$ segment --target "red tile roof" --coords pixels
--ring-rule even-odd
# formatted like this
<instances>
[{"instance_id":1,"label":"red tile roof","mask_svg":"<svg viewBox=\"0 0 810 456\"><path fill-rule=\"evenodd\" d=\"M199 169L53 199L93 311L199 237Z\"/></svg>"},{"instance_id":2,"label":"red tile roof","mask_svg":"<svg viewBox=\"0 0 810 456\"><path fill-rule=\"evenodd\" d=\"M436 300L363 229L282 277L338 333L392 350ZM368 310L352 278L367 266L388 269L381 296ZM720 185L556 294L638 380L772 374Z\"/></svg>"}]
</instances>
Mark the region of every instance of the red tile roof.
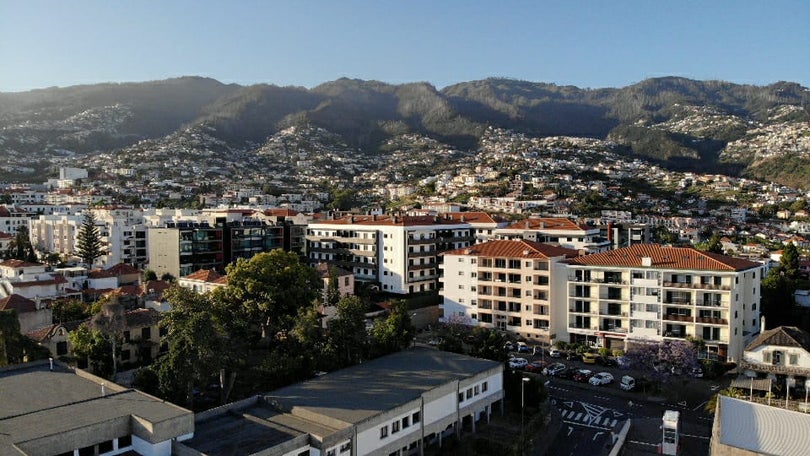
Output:
<instances>
[{"instance_id":1,"label":"red tile roof","mask_svg":"<svg viewBox=\"0 0 810 456\"><path fill-rule=\"evenodd\" d=\"M84 321L74 321L61 324L55 324L40 328L27 333L26 336L38 343L42 343L51 339L56 333L60 327L64 327L68 333L77 329Z\"/></svg>"},{"instance_id":2,"label":"red tile roof","mask_svg":"<svg viewBox=\"0 0 810 456\"><path fill-rule=\"evenodd\" d=\"M481 257L522 258L538 258L545 259L559 257L573 258L579 255L579 251L532 241L522 240L495 240L480 244L448 251L442 253L439 255L463 255Z\"/></svg>"},{"instance_id":3,"label":"red tile roof","mask_svg":"<svg viewBox=\"0 0 810 456\"><path fill-rule=\"evenodd\" d=\"M116 275L116 276L136 274L140 274L139 270L130 265L123 263L119 263L107 269L106 271Z\"/></svg>"},{"instance_id":4,"label":"red tile roof","mask_svg":"<svg viewBox=\"0 0 810 456\"><path fill-rule=\"evenodd\" d=\"M320 263L315 267L315 271L319 273L321 278L329 278L331 270L335 270L338 277L353 275L353 273L346 270L342 268L324 263Z\"/></svg>"},{"instance_id":5,"label":"red tile roof","mask_svg":"<svg viewBox=\"0 0 810 456\"><path fill-rule=\"evenodd\" d=\"M435 216L425 215L405 215L401 216L391 215L352 215L333 220L323 220L315 223L353 225L380 226L423 226L442 225L466 223L497 223L495 219L483 212L459 212L457 213L446 213Z\"/></svg>"},{"instance_id":6,"label":"red tile roof","mask_svg":"<svg viewBox=\"0 0 810 456\"><path fill-rule=\"evenodd\" d=\"M35 312L37 310L35 302L18 294L13 294L1 300L0 301L0 311L14 309L18 314L23 313Z\"/></svg>"},{"instance_id":7,"label":"red tile roof","mask_svg":"<svg viewBox=\"0 0 810 456\"><path fill-rule=\"evenodd\" d=\"M295 216L299 214L299 212L286 208L269 208L264 211L264 215L269 216Z\"/></svg>"},{"instance_id":8,"label":"red tile roof","mask_svg":"<svg viewBox=\"0 0 810 456\"><path fill-rule=\"evenodd\" d=\"M761 266L759 263L723 255L700 251L690 247L678 247L664 246L657 244L639 244L610 251L583 256L568 261L569 264L580 265L642 267L642 258L651 258L651 263L653 268L670 269L712 270L719 271L741 271Z\"/></svg>"},{"instance_id":9,"label":"red tile roof","mask_svg":"<svg viewBox=\"0 0 810 456\"><path fill-rule=\"evenodd\" d=\"M222 277L222 275L217 272L213 270L201 269L183 277L184 280L198 280L204 282L213 282Z\"/></svg>"},{"instance_id":10,"label":"red tile roof","mask_svg":"<svg viewBox=\"0 0 810 456\"><path fill-rule=\"evenodd\" d=\"M504 229L515 230L538 230L542 229L547 230L556 230L577 231L591 229L593 229L585 226L581 226L566 218L529 218L527 219L515 222L505 227Z\"/></svg>"},{"instance_id":11,"label":"red tile roof","mask_svg":"<svg viewBox=\"0 0 810 456\"><path fill-rule=\"evenodd\" d=\"M153 326L160 320L160 313L154 309L150 308L145 308L127 311L125 315L127 328L133 328Z\"/></svg>"},{"instance_id":12,"label":"red tile roof","mask_svg":"<svg viewBox=\"0 0 810 456\"><path fill-rule=\"evenodd\" d=\"M114 273L107 270L97 269L93 270L92 270L88 273L88 277L92 279L109 278L113 277L117 277L118 276Z\"/></svg>"},{"instance_id":13,"label":"red tile roof","mask_svg":"<svg viewBox=\"0 0 810 456\"><path fill-rule=\"evenodd\" d=\"M8 259L0 262L0 266L10 267L13 268L29 267L40 266L44 265L40 263L33 263L21 260L15 259Z\"/></svg>"}]
</instances>

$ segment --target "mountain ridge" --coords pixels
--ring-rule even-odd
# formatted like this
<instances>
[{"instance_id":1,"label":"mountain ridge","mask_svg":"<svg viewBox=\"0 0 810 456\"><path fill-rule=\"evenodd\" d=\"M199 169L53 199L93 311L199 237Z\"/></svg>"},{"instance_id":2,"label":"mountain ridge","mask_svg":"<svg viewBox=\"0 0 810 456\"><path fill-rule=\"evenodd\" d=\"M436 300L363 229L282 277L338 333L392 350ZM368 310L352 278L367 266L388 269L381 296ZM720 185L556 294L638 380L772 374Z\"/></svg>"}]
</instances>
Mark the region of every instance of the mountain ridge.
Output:
<instances>
[{"instance_id":1,"label":"mountain ridge","mask_svg":"<svg viewBox=\"0 0 810 456\"><path fill-rule=\"evenodd\" d=\"M386 140L408 132L426 136L462 149L475 149L485 129L491 125L538 137L555 136L589 137L612 141L625 148L626 153L679 169L713 171L747 175L809 187L810 166L795 158L789 170L779 165L780 148L801 158L810 153L804 140L809 115L810 90L794 82L781 81L764 86L715 81L699 81L678 77L650 78L625 87L595 89L503 78L492 78L458 83L439 89L424 81L400 84L344 78L307 88L294 86L225 84L210 78L190 76L156 81L86 85L0 94L0 157L10 152L48 157L53 151L66 150L82 154L115 151L145 140L159 138L187 128L205 127L210 134L235 149L256 149L269 137L290 126L313 125L339 135L349 146L368 152L379 151ZM768 144L769 154L756 154L748 144Z\"/></svg>"}]
</instances>

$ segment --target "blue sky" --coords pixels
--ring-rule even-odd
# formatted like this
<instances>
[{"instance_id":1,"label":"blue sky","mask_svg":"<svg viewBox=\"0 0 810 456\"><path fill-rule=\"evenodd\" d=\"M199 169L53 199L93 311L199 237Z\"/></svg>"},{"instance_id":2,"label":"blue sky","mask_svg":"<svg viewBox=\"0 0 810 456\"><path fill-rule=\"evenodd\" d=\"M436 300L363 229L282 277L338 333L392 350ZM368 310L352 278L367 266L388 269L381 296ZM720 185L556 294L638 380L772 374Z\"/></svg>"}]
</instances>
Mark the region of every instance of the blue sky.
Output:
<instances>
[{"instance_id":1,"label":"blue sky","mask_svg":"<svg viewBox=\"0 0 810 456\"><path fill-rule=\"evenodd\" d=\"M788 79L810 87L810 1L755 1L561 0L557 1L405 0L262 1L150 0L112 1L0 0L0 91L19 91L45 87L108 82L141 81L188 75L208 76L227 83L313 86L341 77L381 80L392 83L427 81L438 87L495 76L596 88L624 86L651 77L675 75L698 79L719 79L740 83L765 84Z\"/></svg>"}]
</instances>

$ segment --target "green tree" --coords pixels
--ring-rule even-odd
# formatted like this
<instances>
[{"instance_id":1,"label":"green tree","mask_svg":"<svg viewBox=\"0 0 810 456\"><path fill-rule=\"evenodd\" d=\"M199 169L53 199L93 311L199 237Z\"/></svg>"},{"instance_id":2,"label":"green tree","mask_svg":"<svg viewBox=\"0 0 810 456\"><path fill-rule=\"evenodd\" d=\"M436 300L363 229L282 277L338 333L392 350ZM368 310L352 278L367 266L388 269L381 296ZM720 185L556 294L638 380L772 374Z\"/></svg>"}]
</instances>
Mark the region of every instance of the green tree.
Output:
<instances>
[{"instance_id":1,"label":"green tree","mask_svg":"<svg viewBox=\"0 0 810 456\"><path fill-rule=\"evenodd\" d=\"M164 292L164 297L171 305L171 309L164 314L160 324L168 330L166 338L168 345L168 352L158 360L157 374L161 392L167 399L193 406L193 391L195 387L207 385L218 373L223 361L226 335L223 325L212 310L213 305L208 295L199 294L190 289L174 286Z\"/></svg>"},{"instance_id":2,"label":"green tree","mask_svg":"<svg viewBox=\"0 0 810 456\"><path fill-rule=\"evenodd\" d=\"M6 253L6 258L15 259L31 262L36 262L37 258L30 240L29 229L25 226L20 226L17 231L13 240L9 243L9 247Z\"/></svg>"},{"instance_id":3,"label":"green tree","mask_svg":"<svg viewBox=\"0 0 810 456\"><path fill-rule=\"evenodd\" d=\"M96 224L95 214L89 210L85 211L82 224L78 231L76 246L76 253L81 259L85 263L89 266L93 265L96 259L104 254L104 250L99 230Z\"/></svg>"},{"instance_id":4,"label":"green tree","mask_svg":"<svg viewBox=\"0 0 810 456\"><path fill-rule=\"evenodd\" d=\"M228 285L226 289L231 300L235 302L241 302L257 319L262 332L262 338L265 339L282 331L291 329L300 307L309 305L322 291L322 281L314 269L300 262L298 256L294 253L277 249L270 252L261 253L248 260L241 258L227 267Z\"/></svg>"},{"instance_id":5,"label":"green tree","mask_svg":"<svg viewBox=\"0 0 810 456\"><path fill-rule=\"evenodd\" d=\"M708 240L704 250L707 252L712 253L722 254L724 253L721 241L721 236L718 232L714 232Z\"/></svg>"},{"instance_id":6,"label":"green tree","mask_svg":"<svg viewBox=\"0 0 810 456\"><path fill-rule=\"evenodd\" d=\"M365 321L366 306L357 296L347 296L340 299L337 308L337 316L328 322L328 342L333 348L334 352L338 354L341 360L345 361L344 366L352 365L361 360L366 348L368 337Z\"/></svg>"},{"instance_id":7,"label":"green tree","mask_svg":"<svg viewBox=\"0 0 810 456\"><path fill-rule=\"evenodd\" d=\"M333 307L336 306L341 297L339 288L338 277L338 273L336 267L331 267L329 270L329 276L327 285L327 289L325 295L325 305Z\"/></svg>"},{"instance_id":8,"label":"green tree","mask_svg":"<svg viewBox=\"0 0 810 456\"><path fill-rule=\"evenodd\" d=\"M117 295L112 295L108 301L102 305L101 311L93 316L90 321L90 327L97 332L110 344L113 376L117 373L118 363L118 347L122 342L123 334L127 327L125 312L123 305L119 304Z\"/></svg>"},{"instance_id":9,"label":"green tree","mask_svg":"<svg viewBox=\"0 0 810 456\"><path fill-rule=\"evenodd\" d=\"M799 278L800 268L800 256L797 248L794 243L790 242L784 247L780 261L780 265L781 273L789 279L791 280L795 280Z\"/></svg>"},{"instance_id":10,"label":"green tree","mask_svg":"<svg viewBox=\"0 0 810 456\"><path fill-rule=\"evenodd\" d=\"M717 404L720 395L735 398L744 398L745 396L743 390L737 388L729 387L729 388L721 390L716 394L712 396L706 404L705 403L704 410L712 415L716 412Z\"/></svg>"},{"instance_id":11,"label":"green tree","mask_svg":"<svg viewBox=\"0 0 810 456\"><path fill-rule=\"evenodd\" d=\"M385 319L377 320L372 329L372 333L374 340L374 347L381 355L401 350L410 346L415 335L415 329L412 324L408 311L406 302L402 300L394 300L392 304L389 315Z\"/></svg>"},{"instance_id":12,"label":"green tree","mask_svg":"<svg viewBox=\"0 0 810 456\"><path fill-rule=\"evenodd\" d=\"M154 271L150 269L146 269L143 273L144 281L153 281L157 280L157 276L155 272Z\"/></svg>"},{"instance_id":13,"label":"green tree","mask_svg":"<svg viewBox=\"0 0 810 456\"><path fill-rule=\"evenodd\" d=\"M678 241L678 236L674 233L669 230L665 225L659 225L654 228L652 233L653 241L657 243L664 244L676 244Z\"/></svg>"},{"instance_id":14,"label":"green tree","mask_svg":"<svg viewBox=\"0 0 810 456\"><path fill-rule=\"evenodd\" d=\"M110 355L111 345L107 339L98 331L93 329L88 323L82 323L76 330L72 331L68 334L68 338L73 356L85 359L89 369L97 374L105 377L111 375L113 370Z\"/></svg>"},{"instance_id":15,"label":"green tree","mask_svg":"<svg viewBox=\"0 0 810 456\"><path fill-rule=\"evenodd\" d=\"M292 329L291 333L305 349L311 352L320 353L323 349L326 341L321 321L321 316L318 302L311 305L299 309L298 316Z\"/></svg>"},{"instance_id":16,"label":"green tree","mask_svg":"<svg viewBox=\"0 0 810 456\"><path fill-rule=\"evenodd\" d=\"M64 322L84 320L90 317L90 306L78 300L62 300L54 302L52 306L54 322Z\"/></svg>"},{"instance_id":17,"label":"green tree","mask_svg":"<svg viewBox=\"0 0 810 456\"><path fill-rule=\"evenodd\" d=\"M471 332L472 339L470 355L476 357L502 362L506 361L507 355L504 347L508 339L503 332L481 327L474 327Z\"/></svg>"}]
</instances>

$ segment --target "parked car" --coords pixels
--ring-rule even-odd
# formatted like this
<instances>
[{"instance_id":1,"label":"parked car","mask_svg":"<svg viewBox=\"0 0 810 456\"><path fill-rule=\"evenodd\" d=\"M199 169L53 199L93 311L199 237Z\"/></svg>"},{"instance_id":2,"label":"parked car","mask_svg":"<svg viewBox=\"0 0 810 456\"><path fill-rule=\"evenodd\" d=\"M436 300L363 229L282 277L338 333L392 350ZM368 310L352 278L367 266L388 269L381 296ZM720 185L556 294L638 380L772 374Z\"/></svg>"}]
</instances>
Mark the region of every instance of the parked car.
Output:
<instances>
[{"instance_id":1,"label":"parked car","mask_svg":"<svg viewBox=\"0 0 810 456\"><path fill-rule=\"evenodd\" d=\"M587 369L580 369L574 372L572 377L574 381L581 382L588 382L591 377L593 376L593 372Z\"/></svg>"},{"instance_id":2,"label":"parked car","mask_svg":"<svg viewBox=\"0 0 810 456\"><path fill-rule=\"evenodd\" d=\"M551 348L549 351L549 356L553 358L561 358L562 356L562 352L556 348Z\"/></svg>"},{"instance_id":3,"label":"parked car","mask_svg":"<svg viewBox=\"0 0 810 456\"><path fill-rule=\"evenodd\" d=\"M525 369L528 364L528 361L524 358L517 357L510 359L508 362L509 368L514 369Z\"/></svg>"},{"instance_id":4,"label":"parked car","mask_svg":"<svg viewBox=\"0 0 810 456\"><path fill-rule=\"evenodd\" d=\"M542 372L545 366L543 365L545 364L540 361L535 361L528 363L526 367L525 368L526 371L530 372L534 372L538 373Z\"/></svg>"},{"instance_id":5,"label":"parked car","mask_svg":"<svg viewBox=\"0 0 810 456\"><path fill-rule=\"evenodd\" d=\"M623 375L621 379L620 384L620 388L625 391L630 391L634 389L636 385L635 379L632 377L627 375Z\"/></svg>"},{"instance_id":6,"label":"parked car","mask_svg":"<svg viewBox=\"0 0 810 456\"><path fill-rule=\"evenodd\" d=\"M561 363L554 363L545 368L543 372L545 375L552 376L556 376L562 371L566 369L565 365Z\"/></svg>"},{"instance_id":7,"label":"parked car","mask_svg":"<svg viewBox=\"0 0 810 456\"><path fill-rule=\"evenodd\" d=\"M556 374L556 377L563 379L572 379L572 378L574 374L575 370L567 367L566 368Z\"/></svg>"},{"instance_id":8,"label":"parked car","mask_svg":"<svg viewBox=\"0 0 810 456\"><path fill-rule=\"evenodd\" d=\"M581 361L582 359L582 355L574 351L569 351L566 355L566 359L570 361Z\"/></svg>"},{"instance_id":9,"label":"parked car","mask_svg":"<svg viewBox=\"0 0 810 456\"><path fill-rule=\"evenodd\" d=\"M506 342L504 345L504 350L508 352L515 351L515 346L510 342Z\"/></svg>"},{"instance_id":10,"label":"parked car","mask_svg":"<svg viewBox=\"0 0 810 456\"><path fill-rule=\"evenodd\" d=\"M611 356L607 356L605 357L600 357L599 360L602 365L610 367L615 366L618 364L616 358Z\"/></svg>"},{"instance_id":11,"label":"parked car","mask_svg":"<svg viewBox=\"0 0 810 456\"><path fill-rule=\"evenodd\" d=\"M522 342L518 342L517 347L517 351L520 353L531 353L531 349L526 343Z\"/></svg>"},{"instance_id":12,"label":"parked car","mask_svg":"<svg viewBox=\"0 0 810 456\"><path fill-rule=\"evenodd\" d=\"M595 364L597 360L598 356L596 354L592 353L584 353L582 356L582 362L588 364Z\"/></svg>"},{"instance_id":13,"label":"parked car","mask_svg":"<svg viewBox=\"0 0 810 456\"><path fill-rule=\"evenodd\" d=\"M544 350L542 346L534 346L532 352L532 354L536 356L540 355L541 357L544 353L543 352Z\"/></svg>"},{"instance_id":14,"label":"parked car","mask_svg":"<svg viewBox=\"0 0 810 456\"><path fill-rule=\"evenodd\" d=\"M697 378L703 378L704 374L702 368L698 367L695 367L691 369L690 374L692 377Z\"/></svg>"},{"instance_id":15,"label":"parked car","mask_svg":"<svg viewBox=\"0 0 810 456\"><path fill-rule=\"evenodd\" d=\"M613 375L607 372L601 372L596 374L589 379L589 383L596 386L609 384L614 381Z\"/></svg>"}]
</instances>

